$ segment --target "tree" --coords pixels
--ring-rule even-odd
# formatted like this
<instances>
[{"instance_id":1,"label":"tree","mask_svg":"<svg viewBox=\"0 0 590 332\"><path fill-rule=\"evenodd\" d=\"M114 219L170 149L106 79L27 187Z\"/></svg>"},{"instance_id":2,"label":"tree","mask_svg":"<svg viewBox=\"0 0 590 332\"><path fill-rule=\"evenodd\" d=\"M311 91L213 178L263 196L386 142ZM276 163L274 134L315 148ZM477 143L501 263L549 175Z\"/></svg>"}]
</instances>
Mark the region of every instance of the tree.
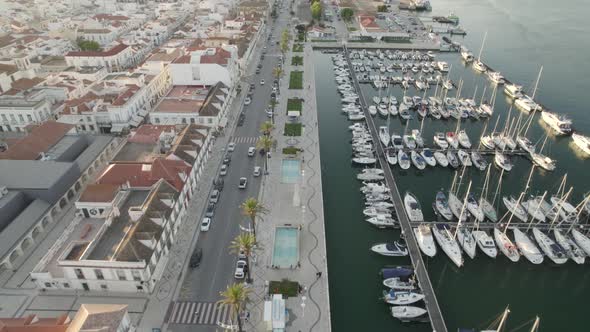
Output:
<instances>
[{"instance_id":1,"label":"tree","mask_svg":"<svg viewBox=\"0 0 590 332\"><path fill-rule=\"evenodd\" d=\"M284 53L288 51L289 43L289 41L291 37L289 32L286 28L282 33L281 35L281 39L280 46L282 52Z\"/></svg>"},{"instance_id":2,"label":"tree","mask_svg":"<svg viewBox=\"0 0 590 332\"><path fill-rule=\"evenodd\" d=\"M312 17L318 20L322 19L321 18L322 13L322 9L321 2L319 1L315 1L317 2L312 3L311 7L311 11Z\"/></svg>"},{"instance_id":3,"label":"tree","mask_svg":"<svg viewBox=\"0 0 590 332\"><path fill-rule=\"evenodd\" d=\"M348 21L350 21L354 15L354 11L350 8L343 8L340 13L341 16L343 20Z\"/></svg>"},{"instance_id":4,"label":"tree","mask_svg":"<svg viewBox=\"0 0 590 332\"><path fill-rule=\"evenodd\" d=\"M241 211L243 215L249 217L251 222L251 228L255 237L256 234L256 226L255 222L257 216L264 214L268 212L267 208L263 205L256 199L252 197L250 197L243 202L240 206ZM267 137L266 135L262 137Z\"/></svg>"},{"instance_id":5,"label":"tree","mask_svg":"<svg viewBox=\"0 0 590 332\"><path fill-rule=\"evenodd\" d=\"M270 135L270 132L274 129L274 125L269 121L266 121L262 123L260 127L260 130L263 135Z\"/></svg>"},{"instance_id":6,"label":"tree","mask_svg":"<svg viewBox=\"0 0 590 332\"><path fill-rule=\"evenodd\" d=\"M236 316L238 325L238 331L241 332L242 330L242 324L240 315L242 311L246 304L250 302L249 295L251 290L247 288L244 284L240 283L233 283L235 284L228 285L225 291L220 292L222 299L216 303L221 304L229 305L232 314Z\"/></svg>"},{"instance_id":7,"label":"tree","mask_svg":"<svg viewBox=\"0 0 590 332\"><path fill-rule=\"evenodd\" d=\"M377 7L377 11L380 12L387 12L388 10L388 9L387 5L381 5Z\"/></svg>"},{"instance_id":8,"label":"tree","mask_svg":"<svg viewBox=\"0 0 590 332\"><path fill-rule=\"evenodd\" d=\"M254 235L250 233L241 233L232 241L229 248L231 253L238 254L242 253L246 256L247 274L247 278L248 282L251 282L250 260L254 252L257 248L257 243L256 239Z\"/></svg>"},{"instance_id":9,"label":"tree","mask_svg":"<svg viewBox=\"0 0 590 332\"><path fill-rule=\"evenodd\" d=\"M82 39L79 39L77 42L78 47L83 51L98 51L101 49L99 44L97 42L93 41L86 40Z\"/></svg>"},{"instance_id":10,"label":"tree","mask_svg":"<svg viewBox=\"0 0 590 332\"><path fill-rule=\"evenodd\" d=\"M274 144L274 139L269 135L267 136L261 136L257 143L257 147L260 149L263 149L266 154L265 161L265 173L266 173L268 169L267 167L269 152L272 147ZM274 110L273 108L273 112L274 114Z\"/></svg>"},{"instance_id":11,"label":"tree","mask_svg":"<svg viewBox=\"0 0 590 332\"><path fill-rule=\"evenodd\" d=\"M278 80L282 75L283 73L283 69L277 66L273 68L273 74L274 78Z\"/></svg>"}]
</instances>

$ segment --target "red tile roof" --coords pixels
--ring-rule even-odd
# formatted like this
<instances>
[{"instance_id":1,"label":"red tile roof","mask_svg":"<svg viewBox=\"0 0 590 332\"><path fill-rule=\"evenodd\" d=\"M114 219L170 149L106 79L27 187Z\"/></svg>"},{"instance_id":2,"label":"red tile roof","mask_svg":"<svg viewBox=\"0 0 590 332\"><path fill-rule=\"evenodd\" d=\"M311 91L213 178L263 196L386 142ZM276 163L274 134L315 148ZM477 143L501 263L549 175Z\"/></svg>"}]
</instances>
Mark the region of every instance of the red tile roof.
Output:
<instances>
[{"instance_id":1,"label":"red tile roof","mask_svg":"<svg viewBox=\"0 0 590 332\"><path fill-rule=\"evenodd\" d=\"M93 18L99 21L107 20L112 21L124 21L129 20L129 17L121 15L100 14L98 14L93 17Z\"/></svg>"},{"instance_id":2,"label":"red tile roof","mask_svg":"<svg viewBox=\"0 0 590 332\"><path fill-rule=\"evenodd\" d=\"M0 318L0 332L65 332L70 324L70 321L66 313L55 318L41 318L36 315L32 314L21 318Z\"/></svg>"},{"instance_id":3,"label":"red tile roof","mask_svg":"<svg viewBox=\"0 0 590 332\"><path fill-rule=\"evenodd\" d=\"M66 56L75 57L104 57L116 55L129 47L128 45L121 43L117 45L106 51L76 51L67 53Z\"/></svg>"},{"instance_id":4,"label":"red tile roof","mask_svg":"<svg viewBox=\"0 0 590 332\"><path fill-rule=\"evenodd\" d=\"M90 184L84 191L79 199L80 202L96 202L107 203L113 201L119 190L119 186L111 184Z\"/></svg>"},{"instance_id":5,"label":"red tile roof","mask_svg":"<svg viewBox=\"0 0 590 332\"><path fill-rule=\"evenodd\" d=\"M109 165L97 181L97 183L106 184L121 185L128 182L131 187L150 187L160 179L164 179L178 190L182 190L184 182L178 173L184 173L188 176L192 167L182 160L166 159L162 157L158 157L151 163L114 163Z\"/></svg>"},{"instance_id":6,"label":"red tile roof","mask_svg":"<svg viewBox=\"0 0 590 332\"><path fill-rule=\"evenodd\" d=\"M5 151L0 153L0 159L23 160L37 160L39 157L41 152L45 152L63 138L75 125L61 123L53 121L48 121L35 127L31 130L30 134L20 139L14 143Z\"/></svg>"},{"instance_id":7,"label":"red tile roof","mask_svg":"<svg viewBox=\"0 0 590 332\"><path fill-rule=\"evenodd\" d=\"M176 125L155 125L143 124L133 132L131 137L128 138L128 142L136 143L153 144L157 143L162 132L170 132L176 129Z\"/></svg>"}]
</instances>

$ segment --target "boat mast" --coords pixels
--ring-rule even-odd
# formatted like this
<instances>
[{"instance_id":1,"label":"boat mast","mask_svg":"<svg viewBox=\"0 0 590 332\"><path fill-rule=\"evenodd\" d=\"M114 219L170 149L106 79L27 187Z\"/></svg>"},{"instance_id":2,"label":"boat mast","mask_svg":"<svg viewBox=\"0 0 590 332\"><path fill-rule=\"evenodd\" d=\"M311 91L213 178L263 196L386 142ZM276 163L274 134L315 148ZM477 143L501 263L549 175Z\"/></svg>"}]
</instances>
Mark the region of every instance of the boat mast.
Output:
<instances>
[{"instance_id":1,"label":"boat mast","mask_svg":"<svg viewBox=\"0 0 590 332\"><path fill-rule=\"evenodd\" d=\"M460 214L459 219L457 226L453 235L453 239L455 239L457 235L457 233L461 225L461 222L463 214L464 214L467 202L467 198L469 194L472 183L472 181L470 181L468 185L468 187L462 206Z\"/></svg>"},{"instance_id":2,"label":"boat mast","mask_svg":"<svg viewBox=\"0 0 590 332\"><path fill-rule=\"evenodd\" d=\"M547 191L545 191L540 200L535 211L539 211L541 205L543 201L547 194ZM531 221L527 227L527 232L529 231L532 224L532 222ZM542 221L538 221L537 224L538 224ZM529 204L531 204L530 202ZM553 222L552 223L553 225Z\"/></svg>"},{"instance_id":3,"label":"boat mast","mask_svg":"<svg viewBox=\"0 0 590 332\"><path fill-rule=\"evenodd\" d=\"M486 121L484 127L480 136L480 138L478 146L478 150L482 149L481 148L482 143L482 139L485 135L485 131L486 132L489 121Z\"/></svg>"},{"instance_id":4,"label":"boat mast","mask_svg":"<svg viewBox=\"0 0 590 332\"><path fill-rule=\"evenodd\" d=\"M539 327L540 320L539 316L536 316L534 323L530 331L531 332L537 332Z\"/></svg>"},{"instance_id":5,"label":"boat mast","mask_svg":"<svg viewBox=\"0 0 590 332\"><path fill-rule=\"evenodd\" d=\"M478 62L482 62L480 61L482 52L484 47L487 36L487 30L484 35L484 36L480 50L478 56Z\"/></svg>"},{"instance_id":6,"label":"boat mast","mask_svg":"<svg viewBox=\"0 0 590 332\"><path fill-rule=\"evenodd\" d=\"M492 133L496 133L497 127L499 123L500 117L500 115L497 119L496 124L495 122L494 128L492 132Z\"/></svg>"},{"instance_id":7,"label":"boat mast","mask_svg":"<svg viewBox=\"0 0 590 332\"><path fill-rule=\"evenodd\" d=\"M475 101L476 97L477 89L478 91L478 86L476 86L474 90L474 92L472 100ZM485 94L485 89L484 92ZM482 95L483 97L483 94Z\"/></svg>"},{"instance_id":8,"label":"boat mast","mask_svg":"<svg viewBox=\"0 0 590 332\"><path fill-rule=\"evenodd\" d=\"M485 96L486 90L487 90L487 86L485 85L484 84L484 89L480 99L480 105L481 105Z\"/></svg>"},{"instance_id":9,"label":"boat mast","mask_svg":"<svg viewBox=\"0 0 590 332\"><path fill-rule=\"evenodd\" d=\"M590 195L589 195L576 206L577 214L577 218L575 219L579 221L580 215L582 214L583 208L587 202L589 199L590 201ZM572 222L569 228L568 229L567 233L569 233L575 224L578 224L573 222Z\"/></svg>"},{"instance_id":10,"label":"boat mast","mask_svg":"<svg viewBox=\"0 0 590 332\"><path fill-rule=\"evenodd\" d=\"M519 206L522 199L524 197L527 190L534 171L535 165L533 165L530 172L524 189L519 196L515 204L516 208L517 207ZM511 211L509 220L508 221L505 228L504 229L503 233L507 233L506 232L512 219L514 215L514 211Z\"/></svg>"},{"instance_id":11,"label":"boat mast","mask_svg":"<svg viewBox=\"0 0 590 332\"><path fill-rule=\"evenodd\" d=\"M451 186L450 190L451 194L453 192L457 177L458 173L456 170L455 172Z\"/></svg>"},{"instance_id":12,"label":"boat mast","mask_svg":"<svg viewBox=\"0 0 590 332\"><path fill-rule=\"evenodd\" d=\"M534 88L533 93L531 97L533 99L534 99L538 85L538 84L540 80L541 74L543 70L543 66L541 66Z\"/></svg>"},{"instance_id":13,"label":"boat mast","mask_svg":"<svg viewBox=\"0 0 590 332\"><path fill-rule=\"evenodd\" d=\"M566 202L573 189L573 187L570 187L570 188L566 194L560 199L558 204L559 204L558 208L556 212L556 217L558 216L560 211L562 210L562 206L564 202ZM553 225L557 218L554 218L554 220L551 224L550 227L551 229ZM560 225L565 221L564 219L563 221L558 224Z\"/></svg>"},{"instance_id":14,"label":"boat mast","mask_svg":"<svg viewBox=\"0 0 590 332\"><path fill-rule=\"evenodd\" d=\"M500 190L503 176L504 170L505 169L502 169L500 174L498 184L496 190L494 194L494 197L491 204L494 206L495 202Z\"/></svg>"},{"instance_id":15,"label":"boat mast","mask_svg":"<svg viewBox=\"0 0 590 332\"><path fill-rule=\"evenodd\" d=\"M488 170L487 170L482 189L479 202L480 202L480 205L483 198L487 199L487 193L489 186L489 182L491 167L491 162L488 166Z\"/></svg>"},{"instance_id":16,"label":"boat mast","mask_svg":"<svg viewBox=\"0 0 590 332\"><path fill-rule=\"evenodd\" d=\"M421 121L420 129L420 133L422 136L423 128L424 121L426 117L426 116L424 116Z\"/></svg>"},{"instance_id":17,"label":"boat mast","mask_svg":"<svg viewBox=\"0 0 590 332\"><path fill-rule=\"evenodd\" d=\"M506 321L508 314L510 313L509 306L507 306L503 314L500 322L496 331L499 332L501 332L501 330L503 327Z\"/></svg>"}]
</instances>

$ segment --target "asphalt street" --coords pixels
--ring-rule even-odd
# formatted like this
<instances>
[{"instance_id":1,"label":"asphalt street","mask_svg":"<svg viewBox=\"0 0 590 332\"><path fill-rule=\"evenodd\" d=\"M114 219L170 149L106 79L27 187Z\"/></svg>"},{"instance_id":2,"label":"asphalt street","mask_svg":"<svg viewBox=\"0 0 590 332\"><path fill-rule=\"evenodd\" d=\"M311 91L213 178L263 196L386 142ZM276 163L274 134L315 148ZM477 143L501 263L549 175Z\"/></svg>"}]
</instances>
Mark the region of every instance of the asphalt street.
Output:
<instances>
[{"instance_id":1,"label":"asphalt street","mask_svg":"<svg viewBox=\"0 0 590 332\"><path fill-rule=\"evenodd\" d=\"M179 295L179 301L214 302L220 299L219 293L230 284L239 280L234 279L234 273L237 257L229 252L230 243L240 232L239 225L249 226L247 217L242 216L239 205L249 197L258 197L262 178L253 176L254 166L264 166L264 157L257 152L254 157L247 157L248 147L256 145L256 139L261 135L259 131L260 125L269 119L265 109L269 106L273 80L273 68L279 63L281 52L275 41L280 39L281 32L286 26L288 19L288 10L283 8L275 23L269 20L265 33L261 37L259 48L248 67L248 76L242 77L243 81L255 84L255 89L252 93L252 104L242 106L245 117L243 125L236 127L232 141L236 141L235 150L231 153L231 161L227 175L223 176L224 184L209 231L200 233L196 246L202 248L203 256L200 267L188 270ZM215 331L217 326L201 325L170 324L169 331ZM247 189L238 189L239 177L246 177L248 181ZM263 64L260 74L254 74L258 63ZM271 42L267 42L266 37L273 26ZM277 105L276 112L284 111L285 105ZM266 51L265 59L260 62L260 53ZM275 128L274 132L278 134L282 132L282 128ZM194 219L202 220L204 211ZM261 79L265 79L265 85L260 85ZM241 93L249 93L246 88ZM281 86L282 91L288 87ZM266 44L268 49L263 49Z\"/></svg>"}]
</instances>

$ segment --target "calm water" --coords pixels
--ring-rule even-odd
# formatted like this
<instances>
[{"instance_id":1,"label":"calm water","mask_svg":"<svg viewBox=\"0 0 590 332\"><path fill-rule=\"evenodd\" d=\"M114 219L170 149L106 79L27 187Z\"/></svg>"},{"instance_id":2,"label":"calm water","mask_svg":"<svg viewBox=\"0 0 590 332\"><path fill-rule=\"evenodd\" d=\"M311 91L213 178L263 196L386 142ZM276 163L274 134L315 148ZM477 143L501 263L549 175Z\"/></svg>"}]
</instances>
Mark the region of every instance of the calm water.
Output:
<instances>
[{"instance_id":1,"label":"calm water","mask_svg":"<svg viewBox=\"0 0 590 332\"><path fill-rule=\"evenodd\" d=\"M570 1L565 9L548 0L532 1L443 1L434 2L434 14L446 15L452 10L461 17L461 25L470 32L463 42L477 55L485 30L488 35L482 58L488 65L501 72L509 79L531 88L541 65L545 67L536 98L553 111L570 114L577 130L590 135L590 118L587 113L590 68L586 59L590 44L588 40L588 25L583 14L589 6L581 0ZM378 230L364 222L359 184L355 178L357 170L350 165L350 135L346 127L350 124L340 111L330 56L315 52L316 86L320 87L317 99L319 112L324 198L330 278L330 291L334 331L429 331L429 325L401 324L389 315L388 308L379 298L383 289L377 271L386 264L407 264L410 259L381 257L370 252L369 248L374 243L398 238L398 231ZM511 310L507 330L512 330L540 314L542 331L560 331L567 325L569 331L587 331L585 298L590 295L590 269L569 262L563 267L554 267L546 263L535 267L523 258L515 265L502 256L493 261L479 253L475 260L466 259L465 267L458 270L439 249L439 255L428 261L431 278L450 332L462 327L485 328L509 303ZM578 202L589 188L586 171L590 162L577 155L569 137L554 137L550 135L544 152L558 160L558 169L552 173L535 171L531 186L531 192L555 191L563 174L568 174L568 185L574 186L572 202ZM415 193L421 202L427 219L434 218L430 207L437 188L448 188L454 173L449 169L436 168L421 172L413 170L402 172L396 167L394 171L401 192L409 190ZM458 55L449 55L438 57L453 65L451 76L454 81L464 79L463 96L472 97L476 87L478 102L485 85L488 97L492 87L485 78L462 64ZM518 195L524 186L531 165L529 161L516 158L514 170L502 178L501 193ZM434 131L454 130L457 121L425 120L423 127L425 141L431 146ZM490 131L498 116L503 127L509 107L504 95L499 91L494 116L488 125ZM460 125L469 132L472 142L477 142L486 122L469 120ZM543 139L548 132L535 117L528 136L535 142ZM485 174L472 169L466 178L473 179L473 190L479 191ZM404 127L397 118L390 121L390 131L403 132ZM362 90L369 98L378 92L366 84ZM492 193L500 174L493 169ZM413 119L407 129L419 128L421 123ZM399 100L403 93L397 88L391 91Z\"/></svg>"}]
</instances>

